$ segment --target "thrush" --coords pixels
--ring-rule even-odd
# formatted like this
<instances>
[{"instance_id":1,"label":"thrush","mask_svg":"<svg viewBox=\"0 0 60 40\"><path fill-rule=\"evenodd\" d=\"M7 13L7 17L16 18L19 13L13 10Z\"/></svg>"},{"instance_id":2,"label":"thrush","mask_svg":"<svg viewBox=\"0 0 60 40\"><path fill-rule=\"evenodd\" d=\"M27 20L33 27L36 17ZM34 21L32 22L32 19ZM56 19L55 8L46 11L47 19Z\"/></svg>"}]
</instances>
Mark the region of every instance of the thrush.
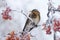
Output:
<instances>
[{"instance_id":1,"label":"thrush","mask_svg":"<svg viewBox=\"0 0 60 40\"><path fill-rule=\"evenodd\" d=\"M27 20L23 29L23 32L30 32L33 28L37 27L38 22L39 24L40 18L40 13L37 9L33 9L29 15L29 17L34 21L32 22L28 17Z\"/></svg>"}]
</instances>

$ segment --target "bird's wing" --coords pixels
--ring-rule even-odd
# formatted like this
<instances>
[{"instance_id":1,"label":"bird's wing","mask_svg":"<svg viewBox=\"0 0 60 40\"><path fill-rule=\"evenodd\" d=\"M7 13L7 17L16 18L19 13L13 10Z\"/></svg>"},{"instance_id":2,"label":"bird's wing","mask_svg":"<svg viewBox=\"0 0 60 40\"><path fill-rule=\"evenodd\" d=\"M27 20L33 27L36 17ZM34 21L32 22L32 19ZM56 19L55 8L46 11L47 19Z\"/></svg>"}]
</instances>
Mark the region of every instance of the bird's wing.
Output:
<instances>
[{"instance_id":1,"label":"bird's wing","mask_svg":"<svg viewBox=\"0 0 60 40\"><path fill-rule=\"evenodd\" d=\"M25 30L27 25L29 24L30 20L28 18L23 29L24 32Z\"/></svg>"}]
</instances>

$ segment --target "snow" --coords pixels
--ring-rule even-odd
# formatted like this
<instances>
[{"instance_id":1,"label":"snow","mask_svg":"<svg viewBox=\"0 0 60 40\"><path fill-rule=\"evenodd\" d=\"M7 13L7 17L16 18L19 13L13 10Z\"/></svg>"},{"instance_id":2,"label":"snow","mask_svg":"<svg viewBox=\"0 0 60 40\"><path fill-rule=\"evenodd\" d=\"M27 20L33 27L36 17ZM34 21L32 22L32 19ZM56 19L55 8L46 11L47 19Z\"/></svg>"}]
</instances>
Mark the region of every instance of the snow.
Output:
<instances>
[{"instance_id":1,"label":"snow","mask_svg":"<svg viewBox=\"0 0 60 40\"><path fill-rule=\"evenodd\" d=\"M7 3L10 8L14 10L20 10L18 11L25 10L23 11L27 13L24 14L26 14L32 10L33 9L38 9L40 11L41 17L41 21L38 23L41 24L47 20L48 19L47 16L48 9L47 11L48 5L47 6L48 0L6 0ZM1 14L2 10L6 9L3 7L1 8L0 9L0 40L5 40L5 37L2 37L5 35L10 32L10 31L15 30L16 33L17 31L17 33L22 31L23 28L25 24L27 18L20 12L16 12L16 11L11 12L10 16L11 15L12 16L12 20L10 20L4 21L2 18ZM32 37L31 40L53 40L53 34L55 33L50 34L52 35L47 35L46 36L45 31L42 30L42 26L39 26L39 27L32 30L31 33L31 34L35 36L36 37ZM60 0L56 1L58 0L53 0L55 8L56 6L57 8L58 4L60 4Z\"/></svg>"}]
</instances>

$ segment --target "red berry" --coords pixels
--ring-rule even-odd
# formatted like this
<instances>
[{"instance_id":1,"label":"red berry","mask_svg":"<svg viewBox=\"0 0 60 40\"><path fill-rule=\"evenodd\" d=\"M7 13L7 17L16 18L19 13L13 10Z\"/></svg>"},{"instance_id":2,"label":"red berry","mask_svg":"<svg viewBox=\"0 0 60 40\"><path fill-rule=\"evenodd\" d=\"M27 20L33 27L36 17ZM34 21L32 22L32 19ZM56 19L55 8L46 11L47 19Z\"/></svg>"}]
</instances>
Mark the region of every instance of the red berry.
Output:
<instances>
[{"instance_id":1,"label":"red berry","mask_svg":"<svg viewBox=\"0 0 60 40\"><path fill-rule=\"evenodd\" d=\"M12 16L7 17L9 18L9 20L13 19L10 17Z\"/></svg>"},{"instance_id":2,"label":"red berry","mask_svg":"<svg viewBox=\"0 0 60 40\"><path fill-rule=\"evenodd\" d=\"M3 19L7 20L8 18L9 17L5 15L4 14Z\"/></svg>"},{"instance_id":3,"label":"red berry","mask_svg":"<svg viewBox=\"0 0 60 40\"><path fill-rule=\"evenodd\" d=\"M46 34L51 34L53 32L49 31L51 32L46 32Z\"/></svg>"},{"instance_id":4,"label":"red berry","mask_svg":"<svg viewBox=\"0 0 60 40\"><path fill-rule=\"evenodd\" d=\"M49 25L46 31L46 34L51 34L51 29L50 25Z\"/></svg>"}]
</instances>

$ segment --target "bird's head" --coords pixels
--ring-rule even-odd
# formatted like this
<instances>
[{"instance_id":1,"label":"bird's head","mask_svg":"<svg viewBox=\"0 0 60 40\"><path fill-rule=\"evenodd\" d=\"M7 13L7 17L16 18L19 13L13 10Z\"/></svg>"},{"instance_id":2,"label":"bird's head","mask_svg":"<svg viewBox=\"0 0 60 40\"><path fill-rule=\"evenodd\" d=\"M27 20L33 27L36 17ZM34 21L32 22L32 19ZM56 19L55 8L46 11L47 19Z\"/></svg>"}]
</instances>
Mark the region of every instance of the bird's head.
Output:
<instances>
[{"instance_id":1,"label":"bird's head","mask_svg":"<svg viewBox=\"0 0 60 40\"><path fill-rule=\"evenodd\" d=\"M31 11L31 15L30 13L29 17L34 18L36 18L39 14L40 16L40 12L36 9L34 9Z\"/></svg>"}]
</instances>

